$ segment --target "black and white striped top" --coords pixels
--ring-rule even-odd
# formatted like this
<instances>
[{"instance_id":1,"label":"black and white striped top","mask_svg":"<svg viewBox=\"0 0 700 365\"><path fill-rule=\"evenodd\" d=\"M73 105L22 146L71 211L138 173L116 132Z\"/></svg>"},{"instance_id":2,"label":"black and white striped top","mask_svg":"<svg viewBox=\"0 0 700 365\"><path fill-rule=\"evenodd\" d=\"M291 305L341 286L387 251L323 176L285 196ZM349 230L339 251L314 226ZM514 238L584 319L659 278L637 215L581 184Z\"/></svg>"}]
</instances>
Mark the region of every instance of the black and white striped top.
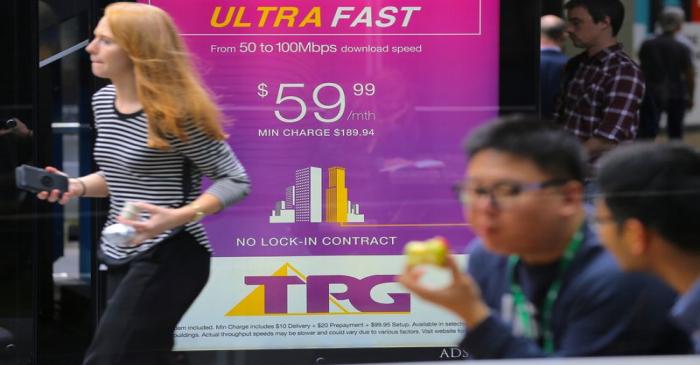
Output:
<instances>
[{"instance_id":1,"label":"black and white striped top","mask_svg":"<svg viewBox=\"0 0 700 365\"><path fill-rule=\"evenodd\" d=\"M97 133L94 155L102 175L106 180L110 196L110 208L106 226L116 223L116 218L120 213L125 202L144 202L164 207L176 208L195 200L201 193L201 179L204 174L214 182L206 192L217 197L224 207L239 201L249 193L249 179L244 169L226 141L214 141L193 125L185 130L189 138L184 142L174 137L168 139L172 148L164 150L149 147L147 143L148 133L147 117L143 111L127 115L118 112L115 107L116 92L113 85L108 85L94 94L92 102ZM108 258L116 260L126 260L141 252L146 251L169 236L171 230L166 232L133 248L124 248L112 245L101 239L101 249ZM184 227L201 244L212 251L202 223L189 223ZM188 181L190 186L188 196L184 196L186 189L184 183ZM148 219L148 213L142 213L141 218Z\"/></svg>"}]
</instances>

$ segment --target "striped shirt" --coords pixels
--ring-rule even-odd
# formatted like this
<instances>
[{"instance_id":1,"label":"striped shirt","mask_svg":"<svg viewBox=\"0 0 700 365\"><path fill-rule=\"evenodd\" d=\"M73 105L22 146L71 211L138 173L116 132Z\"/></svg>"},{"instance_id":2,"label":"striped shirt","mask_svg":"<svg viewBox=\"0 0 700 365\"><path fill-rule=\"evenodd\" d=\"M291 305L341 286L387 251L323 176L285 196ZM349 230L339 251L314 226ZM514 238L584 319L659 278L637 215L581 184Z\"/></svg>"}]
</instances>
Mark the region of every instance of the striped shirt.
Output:
<instances>
[{"instance_id":1,"label":"striped shirt","mask_svg":"<svg viewBox=\"0 0 700 365\"><path fill-rule=\"evenodd\" d=\"M560 99L555 118L562 126L583 141L596 137L617 142L634 139L639 125L639 109L645 90L644 80L640 69L622 50L622 46L619 44L605 49L590 57L585 52L571 59L565 68L564 92Z\"/></svg>"},{"instance_id":2,"label":"striped shirt","mask_svg":"<svg viewBox=\"0 0 700 365\"><path fill-rule=\"evenodd\" d=\"M116 92L113 85L108 85L94 94L92 102L97 133L94 155L100 171L108 186L110 197L110 209L105 227L116 223L125 202L144 202L163 207L176 208L195 200L201 193L201 175L209 177L214 183L205 191L217 197L224 207L240 200L249 193L249 179L243 167L237 159L226 141L216 141L208 137L198 128L192 125L185 130L188 137L185 143L174 137L167 139L172 148L164 150L148 147L148 122L145 113L141 111L128 115L118 112L115 107ZM115 246L101 238L101 249L108 258L116 260L125 260L150 249L170 235L173 230L168 230L138 246L127 248ZM185 225L185 230L194 236L197 242L212 250L201 222L192 222ZM148 219L150 214L143 212L140 219ZM189 189L185 186L189 181Z\"/></svg>"}]
</instances>

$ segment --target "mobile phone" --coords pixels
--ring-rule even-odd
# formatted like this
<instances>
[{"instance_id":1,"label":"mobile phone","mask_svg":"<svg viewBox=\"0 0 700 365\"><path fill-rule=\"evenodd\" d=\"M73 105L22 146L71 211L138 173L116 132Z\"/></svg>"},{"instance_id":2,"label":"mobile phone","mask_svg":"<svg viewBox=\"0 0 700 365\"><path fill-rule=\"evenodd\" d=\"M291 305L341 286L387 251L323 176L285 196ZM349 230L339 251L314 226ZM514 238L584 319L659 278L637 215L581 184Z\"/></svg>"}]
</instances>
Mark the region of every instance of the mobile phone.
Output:
<instances>
[{"instance_id":1,"label":"mobile phone","mask_svg":"<svg viewBox=\"0 0 700 365\"><path fill-rule=\"evenodd\" d=\"M68 177L54 173L49 173L48 171L33 166L25 165L21 165L15 169L16 186L21 189L36 193L44 191L50 192L55 189L59 190L62 194L68 191Z\"/></svg>"}]
</instances>

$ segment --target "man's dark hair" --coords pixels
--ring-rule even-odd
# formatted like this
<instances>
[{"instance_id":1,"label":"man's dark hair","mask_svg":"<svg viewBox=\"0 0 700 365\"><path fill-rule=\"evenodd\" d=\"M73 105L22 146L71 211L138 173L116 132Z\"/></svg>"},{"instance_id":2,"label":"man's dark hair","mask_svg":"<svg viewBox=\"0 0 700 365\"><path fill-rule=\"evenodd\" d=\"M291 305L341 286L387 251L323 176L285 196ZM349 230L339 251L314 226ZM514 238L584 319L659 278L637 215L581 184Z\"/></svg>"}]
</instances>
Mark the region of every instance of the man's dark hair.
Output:
<instances>
[{"instance_id":1,"label":"man's dark hair","mask_svg":"<svg viewBox=\"0 0 700 365\"><path fill-rule=\"evenodd\" d=\"M679 143L660 144L648 143L640 143L617 148L602 158L599 178L601 194L618 225L630 218L635 218L679 248L686 251L700 254L700 182L700 154L690 147Z\"/></svg>"},{"instance_id":2,"label":"man's dark hair","mask_svg":"<svg viewBox=\"0 0 700 365\"><path fill-rule=\"evenodd\" d=\"M491 150L507 153L531 161L543 172L556 179L567 179L583 182L586 175L586 163L585 152L577 139L554 124L542 120L533 116L514 115L499 118L478 128L468 139L465 146L467 154L472 158L480 152L486 150Z\"/></svg>"},{"instance_id":3,"label":"man's dark hair","mask_svg":"<svg viewBox=\"0 0 700 365\"><path fill-rule=\"evenodd\" d=\"M617 36L624 20L625 10L623 5L620 0L571 0L565 4L565 9L569 11L577 7L582 7L586 9L591 16L594 22L598 23L604 20L607 15L610 19L613 30L613 36Z\"/></svg>"}]
</instances>

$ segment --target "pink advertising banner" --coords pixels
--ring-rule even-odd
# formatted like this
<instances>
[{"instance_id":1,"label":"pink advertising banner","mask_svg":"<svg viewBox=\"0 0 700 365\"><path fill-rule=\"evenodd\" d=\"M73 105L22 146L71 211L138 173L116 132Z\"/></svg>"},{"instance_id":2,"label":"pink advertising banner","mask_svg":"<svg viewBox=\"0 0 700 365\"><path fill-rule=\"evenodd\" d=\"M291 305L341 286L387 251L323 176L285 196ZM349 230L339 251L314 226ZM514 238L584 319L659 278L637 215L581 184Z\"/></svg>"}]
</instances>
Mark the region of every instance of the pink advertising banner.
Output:
<instances>
[{"instance_id":1,"label":"pink advertising banner","mask_svg":"<svg viewBox=\"0 0 700 365\"><path fill-rule=\"evenodd\" d=\"M313 1L276 1L154 0L149 2L171 13L184 36L205 81L216 96L228 120L229 141L251 176L254 192L240 206L205 221L217 257L367 254L398 254L407 240L442 235L448 237L454 251L460 251L471 237L450 187L461 177L465 162L460 143L471 128L496 115L498 106L498 2L477 0Z\"/></svg>"},{"instance_id":2,"label":"pink advertising banner","mask_svg":"<svg viewBox=\"0 0 700 365\"><path fill-rule=\"evenodd\" d=\"M499 1L483 0L316 0L312 1L210 0L156 0L146 1L167 11L175 20L206 83L216 97L228 121L229 142L251 177L252 193L243 203L204 220L214 251L213 269L209 284L176 331L180 349L314 347L436 346L458 341L458 332L431 333L409 332L363 340L340 341L319 329L329 324L304 317L300 313L327 313L331 325L345 314L395 314L404 322L434 323L435 329L447 331L455 319L409 296L393 280L403 264L401 254L406 241L446 236L453 251L461 254L472 237L452 188L464 172L463 139L472 129L497 115L499 88ZM268 343L259 338L245 339L240 320L245 317L254 326L269 320L272 328L288 325L266 315L294 314L294 323L319 332L314 335L284 332ZM227 325L242 336L233 344L222 339L201 338L201 328L219 336ZM353 316L360 328L393 331L391 322L374 322ZM295 300L293 287L307 285L307 290ZM280 285L278 277L299 277ZM345 292L333 292L336 284L345 285ZM379 300L371 290L382 287Z\"/></svg>"}]
</instances>

